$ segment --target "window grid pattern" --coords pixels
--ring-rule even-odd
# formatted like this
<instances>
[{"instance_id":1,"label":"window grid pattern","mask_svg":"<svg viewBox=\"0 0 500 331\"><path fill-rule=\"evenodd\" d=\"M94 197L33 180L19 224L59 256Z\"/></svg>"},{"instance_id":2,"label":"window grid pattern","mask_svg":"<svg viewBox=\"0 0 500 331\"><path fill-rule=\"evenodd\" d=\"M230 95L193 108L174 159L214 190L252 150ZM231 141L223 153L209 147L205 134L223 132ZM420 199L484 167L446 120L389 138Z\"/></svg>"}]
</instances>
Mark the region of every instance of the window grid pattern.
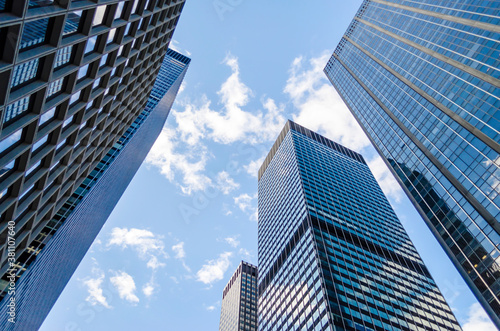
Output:
<instances>
[{"instance_id":1,"label":"window grid pattern","mask_svg":"<svg viewBox=\"0 0 500 331\"><path fill-rule=\"evenodd\" d=\"M258 272L257 267L246 262L242 261L224 289L221 307L221 313L219 331L243 331L247 330L252 331L257 331L257 280Z\"/></svg>"},{"instance_id":2,"label":"window grid pattern","mask_svg":"<svg viewBox=\"0 0 500 331\"><path fill-rule=\"evenodd\" d=\"M327 75L382 155L387 161L430 228L435 230L437 238L496 325L500 327L500 177L500 70L500 33L484 25L473 26L474 21L491 24L499 24L500 8L487 2L469 0L460 2L440 1L394 1L377 3L365 1L325 69ZM471 24L454 18L437 17L420 12L413 12L414 8L471 20ZM395 8L392 3L409 7Z\"/></svg>"},{"instance_id":3,"label":"window grid pattern","mask_svg":"<svg viewBox=\"0 0 500 331\"><path fill-rule=\"evenodd\" d=\"M183 6L184 0L171 1L157 0L151 11L142 11L142 1L137 10L137 16L131 16L132 1L125 1L120 21L112 22L118 1L107 1L103 24L96 28L88 28L88 20L92 21L96 6L89 4L83 7L75 1L66 3L69 11L54 10L49 12L42 8L30 7L26 9L30 15L43 14L36 24L24 17L6 22L0 22L0 28L7 24L20 34L18 44L7 43L6 47L13 47L23 51L12 52L23 57L23 62L40 61L36 78L20 83L23 75L14 72L17 57L3 60L9 64L0 74L6 93L4 97L0 97L0 104L5 107L1 115L3 120L0 126L0 143L9 138L2 136L15 128L20 134L22 141L0 153L1 165L0 192L5 192L0 207L0 236L4 236L7 230L7 223L12 220L16 223L16 252L23 252L85 179L113 145L141 113L146 104ZM106 34L113 26L116 30L115 40L124 46L121 58L117 60L118 45L105 45ZM6 243L0 243L0 271L3 276L8 269ZM136 24L139 19L147 20L148 24L145 30L130 29L128 36L123 35L127 23ZM83 54L86 42L91 36L98 36L94 53L88 55ZM40 126L39 117L55 107L57 121L52 120ZM64 24L75 10L84 12L78 16L78 27ZM78 68L87 64L90 68L87 79L77 81ZM20 273L24 272L22 267L29 255L22 254L17 257ZM91 91L92 81L101 77L101 85L97 90ZM27 147L42 139L45 143L36 151ZM10 83L17 80L23 89L9 90ZM63 37L63 30L71 31L78 29L71 38ZM108 57L105 67L97 67L103 55ZM2 294L6 287L6 280L0 280ZM68 118L74 118L67 126L61 129ZM136 40L137 49L131 49L130 44ZM69 102L73 95L79 96L74 103ZM30 1L20 0L26 7ZM44 97L58 91L50 99ZM110 72L114 69L114 77L110 77ZM65 88L61 89L61 78ZM41 166L33 168L39 161ZM29 177L24 175L30 169ZM93 101L92 106L86 106Z\"/></svg>"},{"instance_id":4,"label":"window grid pattern","mask_svg":"<svg viewBox=\"0 0 500 331\"><path fill-rule=\"evenodd\" d=\"M295 124L287 124L290 128L259 180L259 263L270 264L265 259L272 259L273 266L267 274L259 273L259 330L299 329L304 330L397 330L460 330L458 323L365 162L362 158L333 148L327 140ZM279 232L282 226L291 216L295 231L286 244L275 250L269 257L261 254L262 249L266 252L266 244L261 247L261 224L267 223L274 214L265 211L274 208L277 215L267 232ZM301 184L294 189L299 192L307 211L306 215L290 214L301 204L294 201L292 192L280 192L283 182L290 181L298 175ZM287 167L280 161L287 157L295 160L297 167ZM276 192L266 191L265 186L273 187ZM289 198L280 202L279 197L284 195Z\"/></svg>"}]
</instances>

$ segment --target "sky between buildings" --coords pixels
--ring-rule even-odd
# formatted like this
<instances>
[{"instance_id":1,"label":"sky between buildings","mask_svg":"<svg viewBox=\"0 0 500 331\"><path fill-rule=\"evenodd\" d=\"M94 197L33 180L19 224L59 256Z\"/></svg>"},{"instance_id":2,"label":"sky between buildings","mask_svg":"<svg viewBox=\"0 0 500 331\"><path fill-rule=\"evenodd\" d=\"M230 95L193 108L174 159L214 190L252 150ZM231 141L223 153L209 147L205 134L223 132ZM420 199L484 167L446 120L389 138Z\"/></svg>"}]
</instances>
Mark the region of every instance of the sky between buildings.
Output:
<instances>
[{"instance_id":1,"label":"sky between buildings","mask_svg":"<svg viewBox=\"0 0 500 331\"><path fill-rule=\"evenodd\" d=\"M324 66L361 4L362 0L277 1L273 0L187 0L171 47L193 58L184 83L160 137L41 328L42 331L113 330L159 329L164 330L218 330L222 289L241 260L257 264L257 171L287 119L291 119L302 125L363 154L444 295L465 331L484 331L495 330L468 288L401 189L322 72Z\"/></svg>"}]
</instances>

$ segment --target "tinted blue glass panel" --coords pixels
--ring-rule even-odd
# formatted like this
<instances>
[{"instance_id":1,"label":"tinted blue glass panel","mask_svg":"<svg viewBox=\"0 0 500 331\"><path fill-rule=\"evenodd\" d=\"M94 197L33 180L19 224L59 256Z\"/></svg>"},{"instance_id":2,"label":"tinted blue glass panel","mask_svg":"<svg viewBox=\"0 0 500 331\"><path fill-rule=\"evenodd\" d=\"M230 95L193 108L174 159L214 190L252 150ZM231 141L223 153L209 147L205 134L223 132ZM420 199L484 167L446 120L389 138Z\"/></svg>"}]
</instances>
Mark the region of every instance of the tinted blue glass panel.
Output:
<instances>
[{"instance_id":1,"label":"tinted blue glass panel","mask_svg":"<svg viewBox=\"0 0 500 331\"><path fill-rule=\"evenodd\" d=\"M49 19L48 18L44 18L31 22L25 23L21 40L19 47L20 50L31 47L35 45L42 44L45 42Z\"/></svg>"}]
</instances>

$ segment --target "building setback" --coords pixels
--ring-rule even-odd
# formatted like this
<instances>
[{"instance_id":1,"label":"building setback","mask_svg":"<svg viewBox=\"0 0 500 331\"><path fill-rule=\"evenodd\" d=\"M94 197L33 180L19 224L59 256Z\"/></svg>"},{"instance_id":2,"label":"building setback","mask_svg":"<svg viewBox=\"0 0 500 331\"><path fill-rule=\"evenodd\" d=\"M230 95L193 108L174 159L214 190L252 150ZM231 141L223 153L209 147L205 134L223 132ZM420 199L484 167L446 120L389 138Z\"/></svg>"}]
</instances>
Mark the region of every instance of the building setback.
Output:
<instances>
[{"instance_id":1,"label":"building setback","mask_svg":"<svg viewBox=\"0 0 500 331\"><path fill-rule=\"evenodd\" d=\"M259 269L258 286L258 316L259 330L421 330L461 330L454 316L364 160L362 156L301 126L288 121L259 171L258 198L259 217L258 226Z\"/></svg>"},{"instance_id":2,"label":"building setback","mask_svg":"<svg viewBox=\"0 0 500 331\"><path fill-rule=\"evenodd\" d=\"M158 136L179 88L190 60L182 55L167 49L185 1L110 1L100 5L84 1L70 1L60 5L51 1L15 1L7 2L0 15L0 30L19 36L15 41L0 40L5 45L0 72L1 91L7 91L0 99L0 128L0 190L1 236L6 239L8 231L15 229L14 240L1 242L0 293L3 300L0 304L0 329L5 330L38 329ZM16 299L16 324L9 322L7 302ZM15 280L15 293L8 294L10 280ZM10 252L15 252L15 261L8 261Z\"/></svg>"},{"instance_id":3,"label":"building setback","mask_svg":"<svg viewBox=\"0 0 500 331\"><path fill-rule=\"evenodd\" d=\"M496 325L500 328L500 81L500 7L498 3L473 0L438 2L434 1L374 0L364 1L325 69L326 74L368 136L461 274Z\"/></svg>"},{"instance_id":4,"label":"building setback","mask_svg":"<svg viewBox=\"0 0 500 331\"><path fill-rule=\"evenodd\" d=\"M258 268L244 261L242 261L226 286L223 291L223 296L221 308L221 313L219 331L243 331L248 330L253 331L257 331L257 284Z\"/></svg>"}]
</instances>

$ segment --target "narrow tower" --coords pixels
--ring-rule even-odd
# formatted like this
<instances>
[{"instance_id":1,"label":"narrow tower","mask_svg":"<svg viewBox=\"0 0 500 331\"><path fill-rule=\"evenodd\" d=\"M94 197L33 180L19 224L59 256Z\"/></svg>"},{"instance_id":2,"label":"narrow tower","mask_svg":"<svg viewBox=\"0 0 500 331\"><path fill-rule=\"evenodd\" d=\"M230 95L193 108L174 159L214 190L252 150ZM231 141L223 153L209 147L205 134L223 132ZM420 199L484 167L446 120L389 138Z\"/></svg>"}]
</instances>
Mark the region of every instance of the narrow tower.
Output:
<instances>
[{"instance_id":1,"label":"narrow tower","mask_svg":"<svg viewBox=\"0 0 500 331\"><path fill-rule=\"evenodd\" d=\"M221 313L219 331L257 331L257 281L258 271L257 267L246 262L242 261L226 286L223 291L223 296L221 308Z\"/></svg>"},{"instance_id":2,"label":"narrow tower","mask_svg":"<svg viewBox=\"0 0 500 331\"><path fill-rule=\"evenodd\" d=\"M3 51L0 68L0 300L0 330L33 330L38 329L137 170L162 128L186 70L189 59L172 51L167 50L185 1L141 0L87 2L74 0L63 1L8 0L0 3L0 47Z\"/></svg>"},{"instance_id":3,"label":"narrow tower","mask_svg":"<svg viewBox=\"0 0 500 331\"><path fill-rule=\"evenodd\" d=\"M500 5L498 1L430 1L375 0L364 2L325 68L326 74L395 176L437 239L496 325L500 328L500 76Z\"/></svg>"},{"instance_id":4,"label":"narrow tower","mask_svg":"<svg viewBox=\"0 0 500 331\"><path fill-rule=\"evenodd\" d=\"M258 316L259 330L414 330L461 330L452 312L436 285L362 156L303 127L288 121L259 171L258 198L259 217L258 228L259 267L258 288Z\"/></svg>"}]
</instances>

